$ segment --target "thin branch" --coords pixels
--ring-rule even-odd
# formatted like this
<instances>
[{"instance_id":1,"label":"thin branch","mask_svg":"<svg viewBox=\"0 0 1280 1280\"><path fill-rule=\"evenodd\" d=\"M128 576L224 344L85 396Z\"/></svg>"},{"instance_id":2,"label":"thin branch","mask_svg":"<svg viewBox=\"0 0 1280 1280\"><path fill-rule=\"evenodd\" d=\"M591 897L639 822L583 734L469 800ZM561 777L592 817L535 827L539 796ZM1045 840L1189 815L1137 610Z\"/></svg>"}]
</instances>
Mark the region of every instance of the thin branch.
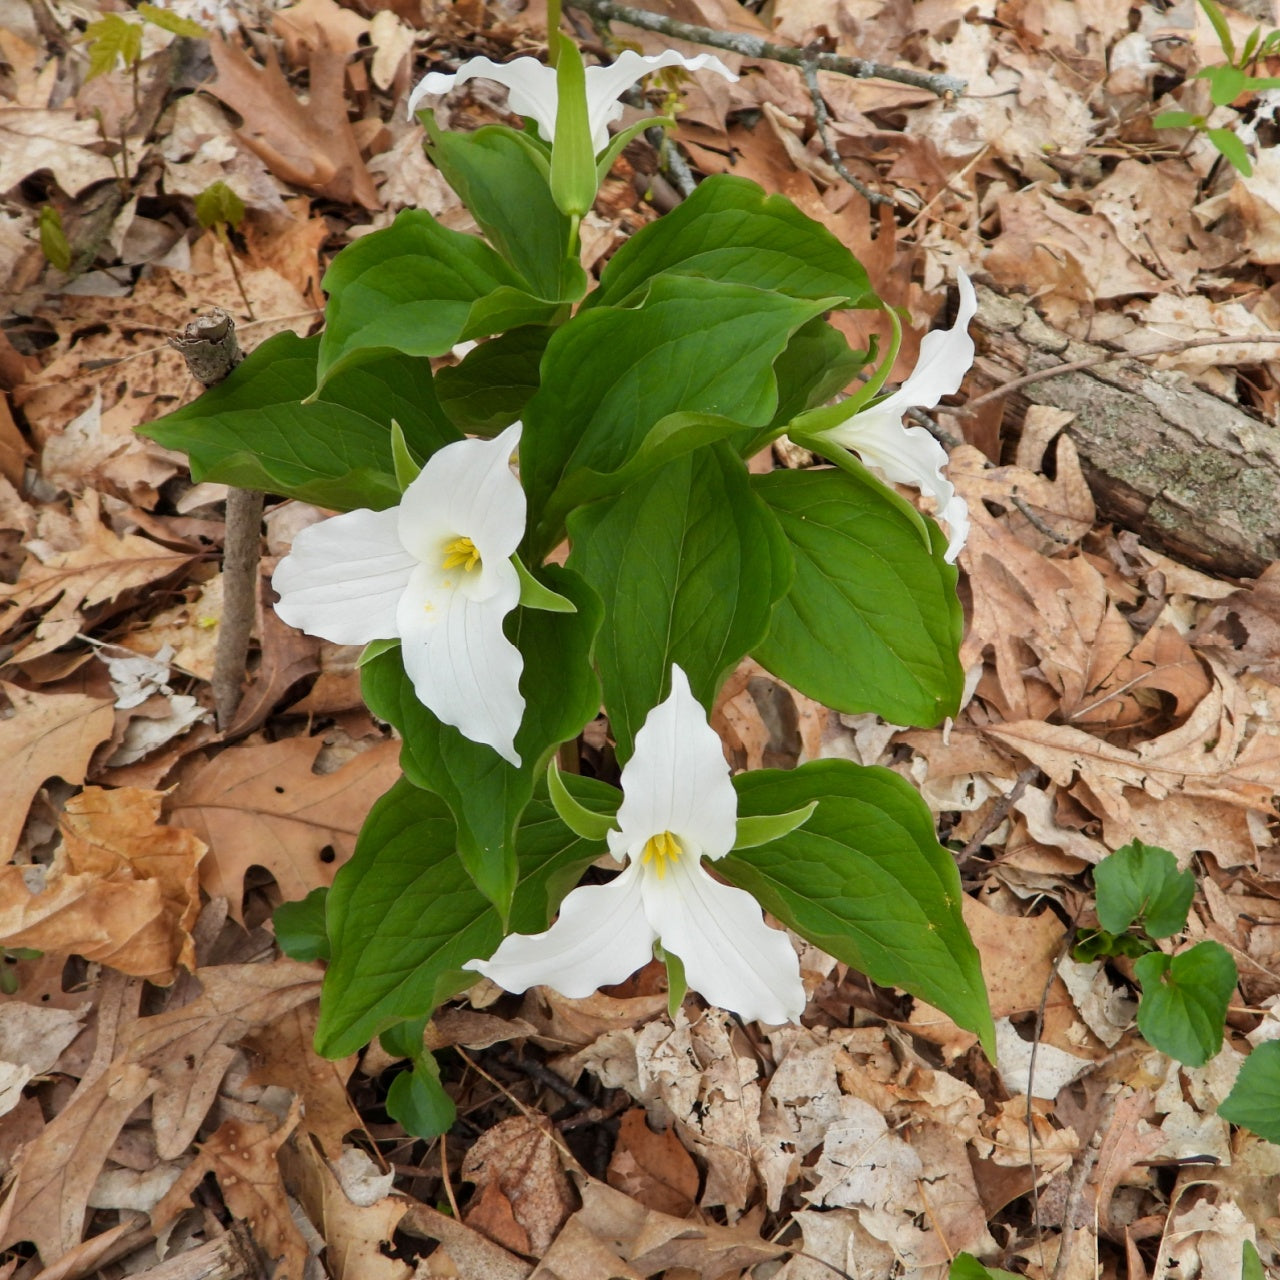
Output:
<instances>
[{"instance_id":1,"label":"thin branch","mask_svg":"<svg viewBox=\"0 0 1280 1280\"><path fill-rule=\"evenodd\" d=\"M1159 356L1179 353L1198 348L1225 345L1247 345L1264 344L1280 346L1280 337L1273 334L1194 339L1176 342L1138 352L1117 352L1064 363L1028 373L1013 379L957 408L947 408L948 413L960 416L969 416L983 405L1000 398L1027 385L1054 377L1126 360L1142 360Z\"/></svg>"},{"instance_id":2,"label":"thin branch","mask_svg":"<svg viewBox=\"0 0 1280 1280\"><path fill-rule=\"evenodd\" d=\"M228 490L223 557L223 608L217 639L211 685L218 727L228 730L240 701L256 607L264 495L260 491L234 488ZM207 387L220 383L243 358L232 317L219 307L189 323L181 335L170 339L170 344L181 352L193 377Z\"/></svg>"},{"instance_id":3,"label":"thin branch","mask_svg":"<svg viewBox=\"0 0 1280 1280\"><path fill-rule=\"evenodd\" d=\"M812 65L815 70L834 72L858 79L876 78L904 84L929 91L940 97L960 96L967 90L967 82L955 76L929 73L826 52L810 53L804 49L776 44L753 34L720 31L675 20L656 13L607 0L572 0L573 7L603 19L616 21L690 42L737 53L749 58L770 60L801 67Z\"/></svg>"},{"instance_id":4,"label":"thin branch","mask_svg":"<svg viewBox=\"0 0 1280 1280\"><path fill-rule=\"evenodd\" d=\"M813 62L806 60L801 66L813 107L815 121L827 160L840 176L872 205L895 205L893 198L872 190L850 172L837 151L828 129L830 116L817 79L817 70Z\"/></svg>"},{"instance_id":5,"label":"thin branch","mask_svg":"<svg viewBox=\"0 0 1280 1280\"><path fill-rule=\"evenodd\" d=\"M969 841L955 856L956 868L963 868L1006 817L1020 798L1028 784L1032 781L1039 771L1036 766L1030 766L1018 774L1011 789L1001 796Z\"/></svg>"}]
</instances>

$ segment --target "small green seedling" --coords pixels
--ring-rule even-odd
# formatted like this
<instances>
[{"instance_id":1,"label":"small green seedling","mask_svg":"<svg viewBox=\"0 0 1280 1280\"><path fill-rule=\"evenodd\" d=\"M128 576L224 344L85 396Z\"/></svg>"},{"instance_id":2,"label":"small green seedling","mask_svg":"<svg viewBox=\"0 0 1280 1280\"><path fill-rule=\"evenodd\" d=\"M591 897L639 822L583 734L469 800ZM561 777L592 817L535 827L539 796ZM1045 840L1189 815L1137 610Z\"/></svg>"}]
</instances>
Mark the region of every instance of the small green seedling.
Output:
<instances>
[{"instance_id":1,"label":"small green seedling","mask_svg":"<svg viewBox=\"0 0 1280 1280\"><path fill-rule=\"evenodd\" d=\"M39 234L41 250L49 263L62 272L70 271L72 260L72 251L64 230L60 213L53 205L45 205L39 211Z\"/></svg>"}]
</instances>

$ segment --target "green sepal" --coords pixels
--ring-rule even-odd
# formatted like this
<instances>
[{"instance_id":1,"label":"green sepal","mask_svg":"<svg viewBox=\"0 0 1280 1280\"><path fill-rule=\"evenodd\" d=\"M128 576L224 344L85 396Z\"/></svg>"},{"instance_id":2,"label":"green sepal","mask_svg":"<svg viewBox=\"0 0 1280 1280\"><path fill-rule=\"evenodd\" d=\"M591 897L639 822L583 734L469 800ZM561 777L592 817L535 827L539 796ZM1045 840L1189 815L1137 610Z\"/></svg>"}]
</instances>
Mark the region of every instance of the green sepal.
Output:
<instances>
[{"instance_id":1,"label":"green sepal","mask_svg":"<svg viewBox=\"0 0 1280 1280\"><path fill-rule=\"evenodd\" d=\"M512 555L511 560L516 569L520 582L521 591L519 603L523 607L558 613L577 613L577 607L571 600L547 587L536 579L523 564L518 555Z\"/></svg>"},{"instance_id":2,"label":"green sepal","mask_svg":"<svg viewBox=\"0 0 1280 1280\"><path fill-rule=\"evenodd\" d=\"M393 462L397 482L403 493L423 470L413 457L410 451L402 429L394 417L391 422L391 438Z\"/></svg>"},{"instance_id":3,"label":"green sepal","mask_svg":"<svg viewBox=\"0 0 1280 1280\"><path fill-rule=\"evenodd\" d=\"M558 106L550 166L550 190L557 207L570 219L578 219L592 208L598 187L587 105L585 71L581 55L575 42L559 33L556 37L559 53L556 63Z\"/></svg>"},{"instance_id":4,"label":"green sepal","mask_svg":"<svg viewBox=\"0 0 1280 1280\"><path fill-rule=\"evenodd\" d=\"M655 943L655 955L663 961L666 969L668 985L668 1016L674 1021L678 1011L683 1004L688 988L684 964L680 957L662 947L660 943Z\"/></svg>"},{"instance_id":5,"label":"green sepal","mask_svg":"<svg viewBox=\"0 0 1280 1280\"><path fill-rule=\"evenodd\" d=\"M817 808L816 800L803 807L779 814L742 817L737 820L736 835L733 850L753 848L784 837L804 824Z\"/></svg>"},{"instance_id":6,"label":"green sepal","mask_svg":"<svg viewBox=\"0 0 1280 1280\"><path fill-rule=\"evenodd\" d=\"M548 795L558 817L579 838L598 843L604 843L608 833L617 826L614 814L606 814L589 809L574 798L567 790L557 763L554 757L549 764L547 774Z\"/></svg>"},{"instance_id":7,"label":"green sepal","mask_svg":"<svg viewBox=\"0 0 1280 1280\"><path fill-rule=\"evenodd\" d=\"M357 669L361 668L388 651L399 648L401 641L397 638L376 640L366 644L357 661Z\"/></svg>"},{"instance_id":8,"label":"green sepal","mask_svg":"<svg viewBox=\"0 0 1280 1280\"><path fill-rule=\"evenodd\" d=\"M1265 1280L1265 1274L1257 1248L1252 1241L1247 1239L1242 1242L1241 1271L1241 1280Z\"/></svg>"},{"instance_id":9,"label":"green sepal","mask_svg":"<svg viewBox=\"0 0 1280 1280\"><path fill-rule=\"evenodd\" d=\"M627 127L612 137L608 146L601 154L596 163L596 169L598 182L603 182L626 146L636 137L649 128L653 127L674 128L677 122L672 116L646 117Z\"/></svg>"}]
</instances>

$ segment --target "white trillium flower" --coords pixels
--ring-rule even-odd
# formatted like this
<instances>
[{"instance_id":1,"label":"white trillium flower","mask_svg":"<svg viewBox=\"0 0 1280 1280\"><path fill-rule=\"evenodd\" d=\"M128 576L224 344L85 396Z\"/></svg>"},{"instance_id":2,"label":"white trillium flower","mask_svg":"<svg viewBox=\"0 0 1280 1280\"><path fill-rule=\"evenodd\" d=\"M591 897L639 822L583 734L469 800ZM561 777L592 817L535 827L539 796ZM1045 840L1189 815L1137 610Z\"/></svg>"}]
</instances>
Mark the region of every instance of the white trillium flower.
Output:
<instances>
[{"instance_id":1,"label":"white trillium flower","mask_svg":"<svg viewBox=\"0 0 1280 1280\"><path fill-rule=\"evenodd\" d=\"M508 87L510 110L534 121L542 138L549 143L554 140L558 102L556 69L531 57L521 57L502 64L480 56L463 63L455 74L431 72L414 88L407 107L410 118L424 96L441 96L467 80L483 77ZM585 69L588 118L594 153L598 156L609 144L608 125L620 117L624 108L618 97L651 72L670 66L681 66L690 71L711 69L732 81L739 79L716 56L705 54L690 58L671 50L652 56L642 56L628 49L608 66L589 66Z\"/></svg>"},{"instance_id":2,"label":"white trillium flower","mask_svg":"<svg viewBox=\"0 0 1280 1280\"><path fill-rule=\"evenodd\" d=\"M287 624L342 645L400 639L404 665L418 697L442 722L455 726L467 738L490 746L515 766L521 762L513 744L526 704L518 689L524 658L503 634L503 620L520 599L519 575L511 560L525 531L526 496L510 465L522 428L517 422L493 440L466 439L438 449L406 489L398 506L382 511L361 509L338 515L302 530L273 575L277 613Z\"/></svg>"},{"instance_id":3,"label":"white trillium flower","mask_svg":"<svg viewBox=\"0 0 1280 1280\"><path fill-rule=\"evenodd\" d=\"M747 1018L775 1024L798 1019L806 1003L797 957L786 934L765 924L759 904L748 892L716 881L701 865L701 858L719 859L735 842L737 799L717 734L712 730L681 669L673 665L671 696L651 710L636 736L634 753L622 771L623 800L608 839L610 851L628 866L609 884L577 887L563 900L557 922L543 934L507 936L489 961L471 960L466 966L516 994L536 985L547 985L571 998L585 997L601 986L619 983L650 960L655 940L682 961L688 984L711 1003Z\"/></svg>"},{"instance_id":4,"label":"white trillium flower","mask_svg":"<svg viewBox=\"0 0 1280 1280\"><path fill-rule=\"evenodd\" d=\"M835 426L814 434L847 448L893 483L911 485L934 498L939 516L949 529L949 543L945 558L953 563L963 546L969 530L968 506L943 474L948 455L940 443L922 426L904 427L901 419L909 408L934 408L944 396L956 392L974 360L975 345L967 330L977 310L976 294L966 274L958 272L960 303L955 325L951 329L932 331L923 338L916 367L897 391Z\"/></svg>"}]
</instances>

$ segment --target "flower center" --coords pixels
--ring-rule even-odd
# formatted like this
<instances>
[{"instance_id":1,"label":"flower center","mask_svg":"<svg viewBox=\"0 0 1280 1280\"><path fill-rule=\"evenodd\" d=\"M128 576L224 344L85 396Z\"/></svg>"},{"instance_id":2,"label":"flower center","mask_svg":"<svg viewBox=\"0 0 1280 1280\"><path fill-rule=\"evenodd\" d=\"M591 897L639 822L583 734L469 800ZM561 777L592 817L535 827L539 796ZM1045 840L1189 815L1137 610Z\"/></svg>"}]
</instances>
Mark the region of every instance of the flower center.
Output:
<instances>
[{"instance_id":1,"label":"flower center","mask_svg":"<svg viewBox=\"0 0 1280 1280\"><path fill-rule=\"evenodd\" d=\"M643 864L653 864L659 879L664 879L668 862L673 864L681 857L682 850L678 841L668 830L651 837L645 844L642 859Z\"/></svg>"},{"instance_id":2,"label":"flower center","mask_svg":"<svg viewBox=\"0 0 1280 1280\"><path fill-rule=\"evenodd\" d=\"M482 565L480 553L471 539L463 535L445 543L443 565L441 565L446 570L461 566L466 573Z\"/></svg>"}]
</instances>

